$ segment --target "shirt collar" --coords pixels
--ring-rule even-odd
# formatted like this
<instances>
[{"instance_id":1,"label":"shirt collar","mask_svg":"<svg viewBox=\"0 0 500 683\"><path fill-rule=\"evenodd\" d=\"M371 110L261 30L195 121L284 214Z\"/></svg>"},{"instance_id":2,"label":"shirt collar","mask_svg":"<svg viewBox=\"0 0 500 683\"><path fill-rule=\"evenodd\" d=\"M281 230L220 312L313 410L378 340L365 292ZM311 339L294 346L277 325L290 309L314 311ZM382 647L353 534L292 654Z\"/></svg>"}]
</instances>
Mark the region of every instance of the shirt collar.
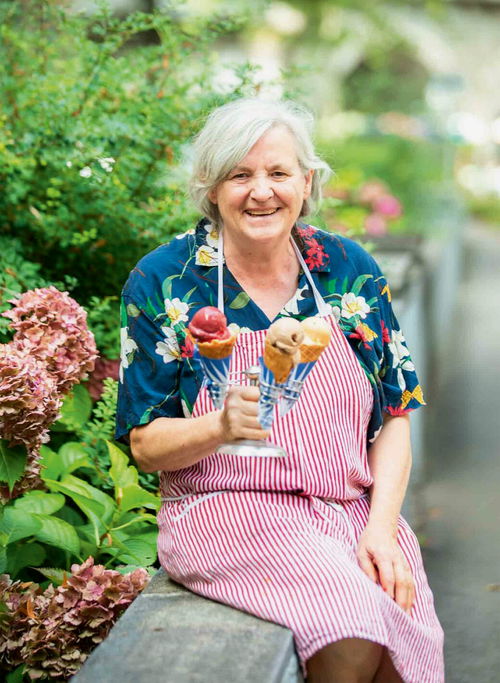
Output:
<instances>
[{"instance_id":1,"label":"shirt collar","mask_svg":"<svg viewBox=\"0 0 500 683\"><path fill-rule=\"evenodd\" d=\"M324 246L324 233L313 226L302 223L296 223L296 242L308 267L311 272L330 272L329 256ZM219 238L217 229L208 219L204 218L198 222L195 232L195 245L196 249L195 258L196 265L204 267L212 267L217 266L218 244Z\"/></svg>"}]
</instances>

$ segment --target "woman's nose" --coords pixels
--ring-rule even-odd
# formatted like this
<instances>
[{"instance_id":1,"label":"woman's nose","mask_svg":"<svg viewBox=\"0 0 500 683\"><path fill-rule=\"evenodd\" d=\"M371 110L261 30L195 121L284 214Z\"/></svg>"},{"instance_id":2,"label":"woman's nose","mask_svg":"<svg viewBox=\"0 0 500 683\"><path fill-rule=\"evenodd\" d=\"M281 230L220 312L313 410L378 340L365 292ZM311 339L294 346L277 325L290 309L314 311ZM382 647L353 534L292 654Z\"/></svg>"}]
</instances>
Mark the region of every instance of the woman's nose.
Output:
<instances>
[{"instance_id":1,"label":"woman's nose","mask_svg":"<svg viewBox=\"0 0 500 683\"><path fill-rule=\"evenodd\" d=\"M273 194L272 184L269 178L262 176L257 176L253 178L250 193L251 197L259 201L264 201L270 198Z\"/></svg>"}]
</instances>

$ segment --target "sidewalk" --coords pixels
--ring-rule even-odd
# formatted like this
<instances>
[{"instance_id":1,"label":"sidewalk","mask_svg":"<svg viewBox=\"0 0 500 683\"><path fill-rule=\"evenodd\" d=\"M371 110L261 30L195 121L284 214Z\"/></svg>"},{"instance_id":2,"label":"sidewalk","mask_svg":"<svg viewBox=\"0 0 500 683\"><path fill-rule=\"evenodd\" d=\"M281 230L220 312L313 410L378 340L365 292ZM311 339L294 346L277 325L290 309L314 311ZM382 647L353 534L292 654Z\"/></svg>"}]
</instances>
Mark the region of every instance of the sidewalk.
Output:
<instances>
[{"instance_id":1,"label":"sidewalk","mask_svg":"<svg viewBox=\"0 0 500 683\"><path fill-rule=\"evenodd\" d=\"M431 432L425 493L429 519L426 526L424 559L439 616L446 635L445 647L447 683L498 683L500 679L500 231L472 226L466 232L464 279L457 297L457 311L452 343L440 373L440 388L428 409Z\"/></svg>"}]
</instances>

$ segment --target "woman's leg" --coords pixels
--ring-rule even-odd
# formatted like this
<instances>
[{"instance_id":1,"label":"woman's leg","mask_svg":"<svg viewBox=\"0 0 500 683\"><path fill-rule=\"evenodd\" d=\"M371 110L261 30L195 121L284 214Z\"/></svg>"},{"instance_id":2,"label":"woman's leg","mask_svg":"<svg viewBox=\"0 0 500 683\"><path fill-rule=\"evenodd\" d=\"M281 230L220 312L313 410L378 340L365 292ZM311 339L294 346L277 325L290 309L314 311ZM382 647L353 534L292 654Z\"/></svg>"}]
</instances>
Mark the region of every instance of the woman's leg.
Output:
<instances>
[{"instance_id":1,"label":"woman's leg","mask_svg":"<svg viewBox=\"0 0 500 683\"><path fill-rule=\"evenodd\" d=\"M384 647L367 639L349 638L328 645L313 655L307 662L307 683L371 683L380 666ZM387 679L386 683L390 683L391 679Z\"/></svg>"},{"instance_id":2,"label":"woman's leg","mask_svg":"<svg viewBox=\"0 0 500 683\"><path fill-rule=\"evenodd\" d=\"M373 680L374 683L403 683L403 679L399 675L396 670L386 647L384 648L381 660L380 665Z\"/></svg>"}]
</instances>

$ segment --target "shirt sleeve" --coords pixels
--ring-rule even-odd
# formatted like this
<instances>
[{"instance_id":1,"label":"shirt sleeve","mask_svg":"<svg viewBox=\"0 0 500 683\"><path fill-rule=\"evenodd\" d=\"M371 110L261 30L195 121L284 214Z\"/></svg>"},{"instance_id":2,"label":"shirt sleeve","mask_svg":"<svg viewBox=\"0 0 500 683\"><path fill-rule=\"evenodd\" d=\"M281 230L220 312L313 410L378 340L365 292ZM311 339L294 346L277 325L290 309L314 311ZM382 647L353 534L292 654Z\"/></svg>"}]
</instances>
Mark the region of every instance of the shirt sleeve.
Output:
<instances>
[{"instance_id":1,"label":"shirt sleeve","mask_svg":"<svg viewBox=\"0 0 500 683\"><path fill-rule=\"evenodd\" d=\"M402 331L393 310L391 292L388 284L378 265L374 262L375 267L374 282L378 291L377 297L379 305L382 345L382 354L379 372L383 395L382 410L392 415L402 415L425 404L422 390L416 373L415 366Z\"/></svg>"},{"instance_id":2,"label":"shirt sleeve","mask_svg":"<svg viewBox=\"0 0 500 683\"><path fill-rule=\"evenodd\" d=\"M181 353L176 333L167 323L155 319L147 309L134 301L129 295L123 295L121 303L121 358L116 423L116 439L124 439L133 427L146 424L159 417L182 417L182 410L179 387L181 360Z\"/></svg>"}]
</instances>

